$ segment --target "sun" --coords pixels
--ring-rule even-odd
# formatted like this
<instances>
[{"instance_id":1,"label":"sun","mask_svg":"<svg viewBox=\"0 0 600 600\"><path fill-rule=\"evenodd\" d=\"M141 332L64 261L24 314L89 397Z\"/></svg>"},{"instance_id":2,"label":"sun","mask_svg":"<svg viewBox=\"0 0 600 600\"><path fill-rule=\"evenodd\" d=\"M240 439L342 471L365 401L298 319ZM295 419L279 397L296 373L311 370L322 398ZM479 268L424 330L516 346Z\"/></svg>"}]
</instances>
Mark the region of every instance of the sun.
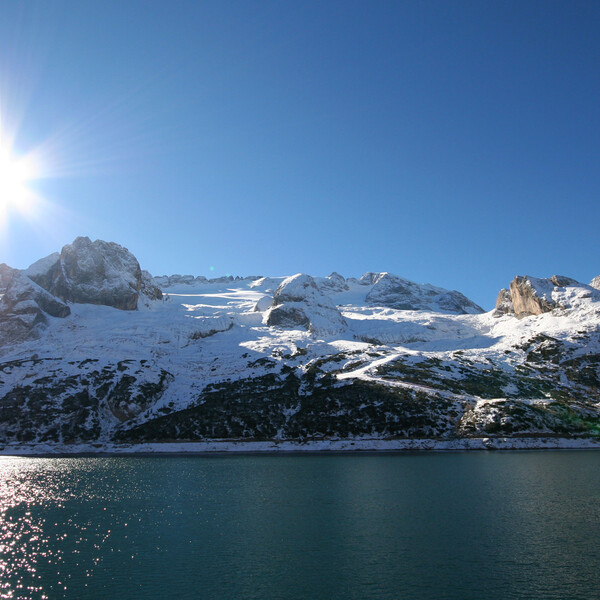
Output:
<instances>
[{"instance_id":1,"label":"sun","mask_svg":"<svg viewBox=\"0 0 600 600\"><path fill-rule=\"evenodd\" d=\"M0 144L0 206L4 209L12 207L19 209L25 209L30 202L33 194L31 190L27 187L28 182L36 178L36 171L32 162L27 156L23 157L13 157L9 149Z\"/></svg>"},{"instance_id":2,"label":"sun","mask_svg":"<svg viewBox=\"0 0 600 600\"><path fill-rule=\"evenodd\" d=\"M29 136L19 135L18 119L7 118L7 112L3 109L1 89L0 90L0 256L11 251L11 245L18 243L12 240L22 238L25 231L30 235L41 236L54 236L72 216L70 212L48 199L43 191L44 183L48 178L57 176L54 166L54 151L60 145L50 138L35 144Z\"/></svg>"}]
</instances>

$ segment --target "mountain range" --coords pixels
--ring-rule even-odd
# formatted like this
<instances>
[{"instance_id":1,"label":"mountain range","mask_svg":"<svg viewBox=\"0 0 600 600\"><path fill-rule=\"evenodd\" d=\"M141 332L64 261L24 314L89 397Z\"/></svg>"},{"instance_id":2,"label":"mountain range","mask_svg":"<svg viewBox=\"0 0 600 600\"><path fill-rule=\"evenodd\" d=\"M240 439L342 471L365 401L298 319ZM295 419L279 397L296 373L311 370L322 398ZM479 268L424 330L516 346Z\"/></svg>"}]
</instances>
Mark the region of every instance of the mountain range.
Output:
<instances>
[{"instance_id":1,"label":"mountain range","mask_svg":"<svg viewBox=\"0 0 600 600\"><path fill-rule=\"evenodd\" d=\"M109 242L82 237L22 271L0 264L0 446L2 452L32 452L157 449L367 449L594 446L600 441L600 277L585 285L563 275L544 278L517 276L498 295L495 309L487 312L459 292L417 283L389 273L367 273L358 280L333 273L328 278L297 274L287 277L226 277L214 279L189 275L151 276L125 247Z\"/></svg>"}]
</instances>

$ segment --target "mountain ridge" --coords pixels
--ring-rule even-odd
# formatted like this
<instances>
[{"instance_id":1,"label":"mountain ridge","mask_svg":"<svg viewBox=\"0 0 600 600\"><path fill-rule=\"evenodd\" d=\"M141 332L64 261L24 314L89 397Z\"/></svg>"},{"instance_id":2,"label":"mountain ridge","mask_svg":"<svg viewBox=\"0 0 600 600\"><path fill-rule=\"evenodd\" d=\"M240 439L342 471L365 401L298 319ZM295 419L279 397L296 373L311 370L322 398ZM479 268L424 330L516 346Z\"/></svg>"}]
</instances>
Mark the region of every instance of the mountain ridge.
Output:
<instances>
[{"instance_id":1,"label":"mountain ridge","mask_svg":"<svg viewBox=\"0 0 600 600\"><path fill-rule=\"evenodd\" d=\"M462 294L415 283L388 273L369 273L357 280L334 273L324 278L300 273L289 277L205 278L178 275L152 278L124 246L78 237L74 243L23 271L0 267L0 441L8 446L45 443L52 445L87 443L115 444L220 441L239 442L318 440L320 444L343 439L460 441L478 439L557 438L598 439L600 424L600 289L563 276L547 278L517 277L499 295L496 308L486 313Z\"/></svg>"}]
</instances>

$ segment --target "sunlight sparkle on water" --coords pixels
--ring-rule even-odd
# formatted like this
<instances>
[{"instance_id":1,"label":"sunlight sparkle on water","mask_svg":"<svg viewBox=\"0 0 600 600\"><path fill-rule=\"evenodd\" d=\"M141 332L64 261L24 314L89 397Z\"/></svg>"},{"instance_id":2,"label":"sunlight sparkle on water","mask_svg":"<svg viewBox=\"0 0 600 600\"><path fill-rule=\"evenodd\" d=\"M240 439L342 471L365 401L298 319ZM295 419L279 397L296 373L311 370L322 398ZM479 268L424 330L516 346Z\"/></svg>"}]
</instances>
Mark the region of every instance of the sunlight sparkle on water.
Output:
<instances>
[{"instance_id":1,"label":"sunlight sparkle on water","mask_svg":"<svg viewBox=\"0 0 600 600\"><path fill-rule=\"evenodd\" d=\"M91 569L99 563L98 549L106 542L108 535L105 529L98 529L91 521L75 522L73 515L66 514L66 504L75 498L86 499L85 486L81 484L76 495L74 491L75 485L84 478L90 461L39 459L35 460L3 456L0 460L0 600L46 600L50 597L62 597L68 593L71 575L64 566L66 558L78 566L80 551L90 552L88 564L82 568L82 578L91 575ZM90 540L83 540L87 534Z\"/></svg>"}]
</instances>

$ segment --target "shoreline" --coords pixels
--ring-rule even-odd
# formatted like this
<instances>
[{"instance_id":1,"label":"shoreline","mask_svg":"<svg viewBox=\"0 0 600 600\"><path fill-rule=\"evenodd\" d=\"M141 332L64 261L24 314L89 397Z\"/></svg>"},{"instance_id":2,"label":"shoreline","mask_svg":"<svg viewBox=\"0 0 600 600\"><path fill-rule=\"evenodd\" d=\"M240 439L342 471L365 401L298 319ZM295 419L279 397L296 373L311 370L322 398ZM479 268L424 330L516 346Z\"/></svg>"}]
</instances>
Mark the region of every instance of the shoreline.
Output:
<instances>
[{"instance_id":1,"label":"shoreline","mask_svg":"<svg viewBox=\"0 0 600 600\"><path fill-rule=\"evenodd\" d=\"M98 443L80 444L24 443L8 443L0 446L0 456L48 456L111 455L208 455L273 454L332 453L439 452L480 451L539 450L543 449L554 450L600 449L600 439L588 438L522 437L520 438L500 437L487 437L483 438L466 438L447 440L421 438L388 440L370 439L313 440L304 442L284 440L255 441L223 440L176 442L153 442L133 444Z\"/></svg>"}]
</instances>

